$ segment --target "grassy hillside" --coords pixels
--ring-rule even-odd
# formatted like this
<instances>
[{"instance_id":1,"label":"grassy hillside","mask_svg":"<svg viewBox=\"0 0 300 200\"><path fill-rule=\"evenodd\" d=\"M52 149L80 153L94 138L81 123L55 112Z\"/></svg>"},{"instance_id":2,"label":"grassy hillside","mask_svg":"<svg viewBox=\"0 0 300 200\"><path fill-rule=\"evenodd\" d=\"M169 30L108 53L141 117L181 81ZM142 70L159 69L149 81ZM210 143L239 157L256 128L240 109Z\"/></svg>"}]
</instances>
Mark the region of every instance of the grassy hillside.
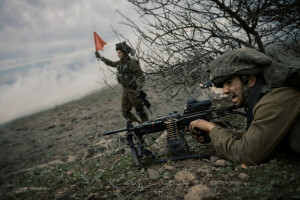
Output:
<instances>
[{"instance_id":1,"label":"grassy hillside","mask_svg":"<svg viewBox=\"0 0 300 200\"><path fill-rule=\"evenodd\" d=\"M119 86L112 89L106 88L81 99L55 108L16 120L1 126L0 131L0 164L1 180L0 199L165 199L200 199L192 190L201 191L203 199L293 199L300 198L300 164L298 155L281 153L277 154L261 165L246 168L236 164L227 162L214 156L209 159L193 159L163 163L154 163L150 160L144 160L141 166L134 167L130 152L123 134L118 134L111 136L102 136L104 132L125 127L126 121L122 118L120 108L121 90ZM176 97L171 99L156 87L145 87L152 105L153 116L148 112L151 119L173 111L183 112L188 97L205 98L199 88L192 89L192 94L188 94L182 91ZM212 144L200 145L191 137L186 136L191 151L195 153L215 154ZM155 140L159 137L160 133L147 137L146 142L147 146L151 146Z\"/></svg>"}]
</instances>

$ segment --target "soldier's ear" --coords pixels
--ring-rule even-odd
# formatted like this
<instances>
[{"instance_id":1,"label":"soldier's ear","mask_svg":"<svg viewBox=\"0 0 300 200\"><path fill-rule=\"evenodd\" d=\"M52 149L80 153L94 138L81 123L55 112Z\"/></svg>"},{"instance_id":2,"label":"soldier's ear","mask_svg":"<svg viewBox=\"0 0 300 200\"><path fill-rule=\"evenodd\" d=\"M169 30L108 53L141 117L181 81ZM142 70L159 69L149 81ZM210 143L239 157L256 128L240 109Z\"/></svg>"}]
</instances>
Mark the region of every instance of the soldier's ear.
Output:
<instances>
[{"instance_id":1,"label":"soldier's ear","mask_svg":"<svg viewBox=\"0 0 300 200\"><path fill-rule=\"evenodd\" d=\"M250 75L249 74L248 79L247 87L251 88L255 85L256 81L256 76L254 75Z\"/></svg>"}]
</instances>

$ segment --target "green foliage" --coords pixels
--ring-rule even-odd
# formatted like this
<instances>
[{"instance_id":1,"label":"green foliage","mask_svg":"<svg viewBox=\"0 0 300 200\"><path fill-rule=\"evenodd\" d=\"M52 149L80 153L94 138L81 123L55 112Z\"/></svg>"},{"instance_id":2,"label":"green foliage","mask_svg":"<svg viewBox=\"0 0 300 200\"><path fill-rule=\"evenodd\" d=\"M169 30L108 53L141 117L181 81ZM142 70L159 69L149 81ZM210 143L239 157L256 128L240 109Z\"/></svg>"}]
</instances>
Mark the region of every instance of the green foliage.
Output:
<instances>
[{"instance_id":1,"label":"green foliage","mask_svg":"<svg viewBox=\"0 0 300 200\"><path fill-rule=\"evenodd\" d=\"M12 143L12 142L8 140L4 140L0 142L0 145L3 145ZM1 131L0 133L1 135Z\"/></svg>"},{"instance_id":2,"label":"green foliage","mask_svg":"<svg viewBox=\"0 0 300 200\"><path fill-rule=\"evenodd\" d=\"M252 167L245 169L240 168L238 172L244 172L249 176L247 180L245 185L239 188L234 194L246 198L255 199L261 197L268 199L275 199L279 198L290 199L299 197L300 193L299 189L300 183L300 176L299 171L300 163L295 162L287 163L284 161L271 160L271 162L261 167Z\"/></svg>"},{"instance_id":3,"label":"green foliage","mask_svg":"<svg viewBox=\"0 0 300 200\"><path fill-rule=\"evenodd\" d=\"M220 175L227 174L233 171L232 167L228 166L228 167L221 168L217 173L217 175Z\"/></svg>"},{"instance_id":4,"label":"green foliage","mask_svg":"<svg viewBox=\"0 0 300 200\"><path fill-rule=\"evenodd\" d=\"M72 186L72 192L76 192L76 198L85 197L91 193L95 192L99 192L99 190L107 190L107 186L121 187L126 186L136 186L137 182L136 180L142 177L147 178L146 171L137 167L133 167L131 155L125 154L111 160L110 157L93 159L85 162L76 161L72 163L60 164L50 167L36 169L32 171L25 172L12 177L7 177L4 182L7 185L14 185L19 188L24 187L38 187L49 188L48 193L56 193L64 188L69 188ZM33 196L35 196L37 192L29 191L19 195L22 198ZM145 190L141 186L140 191Z\"/></svg>"},{"instance_id":5,"label":"green foliage","mask_svg":"<svg viewBox=\"0 0 300 200\"><path fill-rule=\"evenodd\" d=\"M173 191L175 187L182 190L182 195L187 192L188 187L183 190L184 186L178 186L177 182L174 178L174 174L184 167L191 171L193 166L195 172L200 166L194 166L197 163L204 163L200 160L193 160L179 162L169 161L164 164L149 164L135 168L130 154L123 154L121 155L110 155L96 158L84 161L77 160L71 163L67 163L44 167L7 176L3 180L4 185L13 185L17 188L25 187L48 188L47 190L39 191L27 191L16 196L21 199L27 199L33 197L37 199L55 199L61 196L65 195L74 199L84 199L92 193L101 194L99 198L106 199L120 199L132 194L143 197L151 194L154 200L161 193L165 191ZM274 199L278 198L287 199L294 199L299 198L300 175L299 170L300 163L294 160L282 161L273 160L268 163L259 166L249 167L245 170L239 165L231 164L226 167L211 168L212 177L208 180L217 180L225 183L229 182L227 186L217 187L213 188L214 193L224 199L232 199L232 197L239 197L242 199ZM148 167L160 173L156 179L148 178ZM247 178L238 181L238 176L241 172L247 174ZM163 170L165 164L172 166L177 170ZM235 182L241 182L241 184L234 185ZM3 199L9 199L5 194ZM190 162L190 166L185 164ZM130 199L134 199L133 195Z\"/></svg>"}]
</instances>

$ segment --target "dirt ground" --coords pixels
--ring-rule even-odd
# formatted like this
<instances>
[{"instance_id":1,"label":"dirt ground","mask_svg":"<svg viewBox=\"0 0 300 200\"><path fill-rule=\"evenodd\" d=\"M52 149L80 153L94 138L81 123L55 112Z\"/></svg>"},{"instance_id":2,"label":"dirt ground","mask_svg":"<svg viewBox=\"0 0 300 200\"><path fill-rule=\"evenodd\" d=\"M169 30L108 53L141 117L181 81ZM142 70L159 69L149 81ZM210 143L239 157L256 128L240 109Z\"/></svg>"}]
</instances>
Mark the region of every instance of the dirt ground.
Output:
<instances>
[{"instance_id":1,"label":"dirt ground","mask_svg":"<svg viewBox=\"0 0 300 200\"><path fill-rule=\"evenodd\" d=\"M52 109L15 120L0 127L0 173L5 174L47 163L54 160L59 160L66 161L70 156L83 157L86 151L101 140L102 133L112 130L125 128L126 122L121 113L121 104L120 106L122 92L120 86L118 86L112 89L108 88L99 91L81 99L62 105L55 107ZM147 88L149 99L152 104L151 108L153 115L147 110L150 119L157 117L173 111L182 111L186 103L186 98L185 94L181 94L170 100L168 96L162 93L158 93L155 88Z\"/></svg>"},{"instance_id":2,"label":"dirt ground","mask_svg":"<svg viewBox=\"0 0 300 200\"><path fill-rule=\"evenodd\" d=\"M121 95L121 88L118 86L112 89L107 88L100 90L81 99L48 110L15 120L0 127L0 172L1 178L0 199L165 199L183 199L187 200L196 199L296 199L300 197L299 157L293 157L283 161L273 160L259 166L249 167L245 169L241 166L226 161L214 156L206 159L193 159L156 164L147 162L139 167L134 167L130 152L122 135L107 136L103 137L104 132L117 129L125 128L126 122L121 115L120 107ZM193 97L198 99L201 91L195 90L192 95L181 93L172 99L154 87L146 87L151 104L152 115L148 112L150 120L173 111L183 112L187 99ZM195 153L207 153L211 155L216 155L211 144L199 146L191 137L186 137L191 151ZM152 143L159 135L148 137L146 143ZM202 95L202 99L207 97ZM285 159L289 156L284 155Z\"/></svg>"}]
</instances>

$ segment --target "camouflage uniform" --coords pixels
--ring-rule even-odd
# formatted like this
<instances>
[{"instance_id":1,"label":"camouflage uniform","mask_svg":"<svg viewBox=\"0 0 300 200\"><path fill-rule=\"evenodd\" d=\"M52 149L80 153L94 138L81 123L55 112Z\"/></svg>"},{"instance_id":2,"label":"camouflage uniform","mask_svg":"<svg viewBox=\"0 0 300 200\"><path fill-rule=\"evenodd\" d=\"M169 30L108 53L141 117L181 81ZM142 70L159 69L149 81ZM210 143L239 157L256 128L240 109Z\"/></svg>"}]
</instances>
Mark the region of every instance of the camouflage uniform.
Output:
<instances>
[{"instance_id":1,"label":"camouflage uniform","mask_svg":"<svg viewBox=\"0 0 300 200\"><path fill-rule=\"evenodd\" d=\"M265 84L260 87L259 96L256 103L255 101L252 109L248 108L248 112L252 114L253 118L248 129L239 140L222 128L217 126L211 130L209 134L214 144L217 153L232 161L237 161L248 165L257 164L269 155L283 139L286 135L290 141L290 146L294 151L299 151L299 142L300 134L299 130L300 120L300 92L298 87L284 87L287 78L289 73L288 67L284 67L266 55L252 49L245 48L235 50L224 54L209 64L211 72L211 80L217 86L221 86L223 82L228 78L235 75L243 76L246 75L254 75L259 76L260 73L264 78ZM249 90L248 105L249 101L252 88Z\"/></svg>"},{"instance_id":2,"label":"camouflage uniform","mask_svg":"<svg viewBox=\"0 0 300 200\"><path fill-rule=\"evenodd\" d=\"M136 110L136 114L141 118L141 122L148 121L148 117L143 107L143 103L142 99L138 98L139 93L142 88L143 84L144 84L145 78L142 71L138 61L132 59L125 53L124 56L121 60L114 62L101 56L101 60L106 64L113 67L117 67L117 79L119 83L123 86L122 107L122 114L124 118L133 122L140 122L135 115L130 112L133 106Z\"/></svg>"}]
</instances>

